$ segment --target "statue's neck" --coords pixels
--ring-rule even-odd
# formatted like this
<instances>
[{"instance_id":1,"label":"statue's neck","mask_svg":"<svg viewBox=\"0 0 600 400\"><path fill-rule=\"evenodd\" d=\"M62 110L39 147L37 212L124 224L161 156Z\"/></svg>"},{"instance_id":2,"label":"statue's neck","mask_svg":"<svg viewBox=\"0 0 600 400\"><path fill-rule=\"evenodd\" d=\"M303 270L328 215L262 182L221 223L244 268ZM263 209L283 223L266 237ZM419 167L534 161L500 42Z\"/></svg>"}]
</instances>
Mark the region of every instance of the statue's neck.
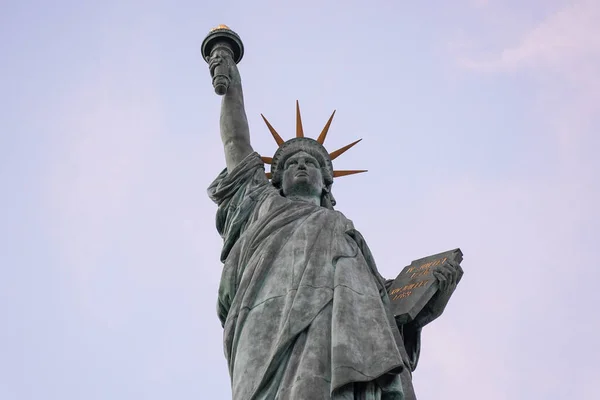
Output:
<instances>
[{"instance_id":1,"label":"statue's neck","mask_svg":"<svg viewBox=\"0 0 600 400\"><path fill-rule=\"evenodd\" d=\"M315 196L305 195L296 194L292 195L286 196L289 200L304 202L313 204L319 206L320 204L320 198Z\"/></svg>"}]
</instances>

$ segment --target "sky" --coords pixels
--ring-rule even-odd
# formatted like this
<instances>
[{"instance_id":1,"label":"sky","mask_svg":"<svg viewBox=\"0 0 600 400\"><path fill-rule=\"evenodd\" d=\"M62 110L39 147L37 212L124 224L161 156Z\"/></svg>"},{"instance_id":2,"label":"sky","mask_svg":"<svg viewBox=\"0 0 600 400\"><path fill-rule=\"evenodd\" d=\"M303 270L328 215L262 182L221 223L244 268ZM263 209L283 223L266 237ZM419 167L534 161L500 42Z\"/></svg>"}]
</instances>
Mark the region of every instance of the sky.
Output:
<instances>
[{"instance_id":1,"label":"sky","mask_svg":"<svg viewBox=\"0 0 600 400\"><path fill-rule=\"evenodd\" d=\"M225 165L219 134L219 103L199 47L209 29L224 22L241 35L246 51L240 65L253 148L268 157L277 149L260 117L262 112L285 139L294 136L295 100L300 102L306 135L316 137L334 108L337 112L325 145L331 151L362 137L363 141L334 162L337 169L369 169L368 173L337 179L333 187L338 207L364 235L384 276L392 278L413 260L460 246L465 274L443 315L423 330L421 358L413 380L419 400L600 399L599 293L600 165L600 2L593 0L468 0L421 2L383 0L331 2L106 0L102 1L0 1L0 183L3 189L0 199L0 400L227 399L232 397L216 307L222 242L215 228L215 207L205 190Z\"/></svg>"}]
</instances>

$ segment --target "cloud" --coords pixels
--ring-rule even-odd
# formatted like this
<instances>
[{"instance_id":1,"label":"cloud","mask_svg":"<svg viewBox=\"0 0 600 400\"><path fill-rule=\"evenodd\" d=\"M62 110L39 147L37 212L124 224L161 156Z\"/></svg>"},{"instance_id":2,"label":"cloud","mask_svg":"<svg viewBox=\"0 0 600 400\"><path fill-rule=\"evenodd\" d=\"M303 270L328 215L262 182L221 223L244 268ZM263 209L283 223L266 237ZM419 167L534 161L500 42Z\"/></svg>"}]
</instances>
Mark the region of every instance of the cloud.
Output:
<instances>
[{"instance_id":1,"label":"cloud","mask_svg":"<svg viewBox=\"0 0 600 400\"><path fill-rule=\"evenodd\" d=\"M496 398L512 398L517 393L524 398L568 397L591 399L599 395L590 371L596 368L583 353L599 354L599 349L588 334L600 326L599 318L589 317L591 308L588 303L597 297L591 283L599 272L588 264L596 252L591 242L600 224L600 182L596 176L600 166L595 152L600 143L600 63L600 2L584 0L569 3L553 11L545 10L546 16L539 21L524 27L489 25L479 32L451 42L450 51L456 64L466 76L493 79L504 77L503 84L521 88L521 96L528 101L530 125L524 131L547 157L532 155L531 162L550 160L543 175L532 176L526 172L510 181L487 182L470 179L450 185L444 190L449 200L442 202L443 206L428 205L440 220L446 215L458 214L465 218L449 224L460 227L457 234L477 252L471 259L466 253L465 264L473 262L473 271L467 270L462 290L466 292L465 298L474 299L477 304L459 304L474 320L497 324L488 330L472 325L470 329L456 328L442 320L430 340L434 355L430 356L443 372L440 381L457 391L468 392L474 398L495 398L482 390L492 390ZM454 357L485 372L483 378L474 380L451 369ZM494 10L505 14L497 19L509 21L529 12L524 10ZM469 278L476 285L483 285L488 294L477 293L475 287L469 287ZM476 240L466 232L481 232ZM490 268L487 272L474 270L479 268ZM450 315L457 322L461 317Z\"/></svg>"},{"instance_id":2,"label":"cloud","mask_svg":"<svg viewBox=\"0 0 600 400\"><path fill-rule=\"evenodd\" d=\"M498 49L494 44L474 39L456 40L450 43L449 49L459 67L472 73L509 75L533 84L534 92L523 92L523 96L531 97L531 112L538 122L538 128L556 138L556 145L563 168L570 174L579 173L589 174L590 165L585 160L592 156L590 149L600 145L596 132L600 121L600 74L600 30L600 3L592 0L581 0L570 3L551 13L537 24L525 29L519 34L508 28L491 36L505 37L505 44ZM504 19L509 20L512 14L517 12L504 10Z\"/></svg>"},{"instance_id":3,"label":"cloud","mask_svg":"<svg viewBox=\"0 0 600 400\"><path fill-rule=\"evenodd\" d=\"M600 5L596 1L584 0L568 5L552 14L536 26L525 32L516 45L506 47L492 56L484 57L480 55L459 57L459 64L468 69L487 71L511 71L521 69L536 69L553 70L570 76L574 79L578 77L574 69L587 69L585 64L599 62L600 52L600 26L596 23L600 17Z\"/></svg>"},{"instance_id":4,"label":"cloud","mask_svg":"<svg viewBox=\"0 0 600 400\"><path fill-rule=\"evenodd\" d=\"M473 7L481 8L486 6L489 5L489 0L470 0L471 5L475 6Z\"/></svg>"}]
</instances>

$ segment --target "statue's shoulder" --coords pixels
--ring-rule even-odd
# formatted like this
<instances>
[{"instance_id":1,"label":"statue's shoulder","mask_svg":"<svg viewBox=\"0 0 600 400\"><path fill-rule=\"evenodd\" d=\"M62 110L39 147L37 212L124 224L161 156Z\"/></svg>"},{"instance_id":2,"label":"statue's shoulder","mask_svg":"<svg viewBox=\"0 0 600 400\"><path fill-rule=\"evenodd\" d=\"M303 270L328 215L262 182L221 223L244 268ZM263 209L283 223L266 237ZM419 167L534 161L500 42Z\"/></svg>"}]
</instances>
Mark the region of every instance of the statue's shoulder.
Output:
<instances>
[{"instance_id":1,"label":"statue's shoulder","mask_svg":"<svg viewBox=\"0 0 600 400\"><path fill-rule=\"evenodd\" d=\"M350 231L355 229L353 221L346 217L344 213L338 210L335 210L325 209L325 212L331 213L332 216L337 220L340 227L342 229L345 231Z\"/></svg>"}]
</instances>

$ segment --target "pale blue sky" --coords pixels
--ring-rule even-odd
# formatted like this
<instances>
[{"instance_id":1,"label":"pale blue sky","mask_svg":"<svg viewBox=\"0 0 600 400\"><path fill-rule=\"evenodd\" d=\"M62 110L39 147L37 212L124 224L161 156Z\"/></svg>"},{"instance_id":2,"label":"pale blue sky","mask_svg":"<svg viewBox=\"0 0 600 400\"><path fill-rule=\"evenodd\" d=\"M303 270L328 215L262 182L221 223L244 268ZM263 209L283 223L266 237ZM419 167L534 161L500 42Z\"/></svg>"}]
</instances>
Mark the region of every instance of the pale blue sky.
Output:
<instances>
[{"instance_id":1,"label":"pale blue sky","mask_svg":"<svg viewBox=\"0 0 600 400\"><path fill-rule=\"evenodd\" d=\"M247 46L241 69L254 149L271 156L276 148L259 116L263 113L285 138L293 136L295 100L299 99L307 135L317 135L333 109L338 109L326 145L332 150L361 137L365 140L334 162L337 169L369 169L369 173L337 180L333 188L339 206L365 236L385 277L393 277L413 259L456 247L463 248L465 276L442 318L425 328L420 364L413 377L420 400L455 399L598 399L600 371L598 265L600 187L598 149L600 145L600 4L594 0L506 1L467 0L424 2L392 1L299 2L253 1L101 1L3 1L0 6L0 183L2 187L0 237L0 400L230 399L229 381L215 308L220 269L220 239L214 227L215 208L204 191L224 165L218 130L219 98L213 93L207 68L200 54L200 43L210 28L224 22L238 32Z\"/></svg>"}]
</instances>

